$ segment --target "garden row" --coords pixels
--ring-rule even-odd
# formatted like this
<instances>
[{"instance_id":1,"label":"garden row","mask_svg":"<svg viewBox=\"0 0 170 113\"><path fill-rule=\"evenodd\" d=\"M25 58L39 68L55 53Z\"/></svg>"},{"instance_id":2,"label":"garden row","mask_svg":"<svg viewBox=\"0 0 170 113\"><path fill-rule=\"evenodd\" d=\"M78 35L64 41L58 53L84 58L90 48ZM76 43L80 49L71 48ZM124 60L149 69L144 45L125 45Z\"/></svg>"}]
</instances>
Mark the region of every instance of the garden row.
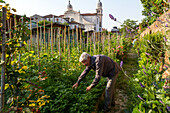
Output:
<instances>
[{"instance_id":1,"label":"garden row","mask_svg":"<svg viewBox=\"0 0 170 113\"><path fill-rule=\"evenodd\" d=\"M64 30L60 35L60 29L56 30L57 31L54 38L51 34L47 44L45 40L39 38L39 34L36 38L37 42L32 45L29 40L31 40L30 34L32 29L28 29L28 24L23 18L23 22L16 22L16 26L12 29L8 31L6 35L10 37L5 38L6 42L1 46L5 46L5 63L1 62L5 67L5 96L2 92L2 98L5 97L5 107L4 111L15 111L24 112L22 111L31 112L29 111L38 112L73 112L94 111L96 102L101 95L104 89L105 85L105 79L101 79L100 83L90 92L86 94L86 87L91 83L94 78L95 74L94 72L89 73L87 77L82 81L78 89L72 89L72 85L76 82L79 75L80 75L84 68L79 62L79 57L82 51L86 51L92 55L97 54L103 54L109 56L118 62L121 60L125 53L128 48L128 43L130 39L118 36L119 35L109 33L105 34L97 35L99 33L92 33L92 35L83 35L84 33L78 35L74 38L69 38L71 33L66 26ZM37 33L38 35L40 29L37 29ZM73 40L75 40L75 46L74 46ZM7 35L10 33L12 35ZM85 43L85 39L87 39ZM54 40L55 42L51 41Z\"/></svg>"}]
</instances>

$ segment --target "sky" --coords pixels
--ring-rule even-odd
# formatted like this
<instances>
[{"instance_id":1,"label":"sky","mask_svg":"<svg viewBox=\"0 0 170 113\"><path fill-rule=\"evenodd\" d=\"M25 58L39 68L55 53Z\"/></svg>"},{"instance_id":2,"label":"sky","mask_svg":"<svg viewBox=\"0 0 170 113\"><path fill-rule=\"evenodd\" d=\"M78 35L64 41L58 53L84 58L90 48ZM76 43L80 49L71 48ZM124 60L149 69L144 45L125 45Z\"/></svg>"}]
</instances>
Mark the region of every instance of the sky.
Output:
<instances>
[{"instance_id":1,"label":"sky","mask_svg":"<svg viewBox=\"0 0 170 113\"><path fill-rule=\"evenodd\" d=\"M141 3L140 0L99 0L102 2L103 14L103 28L104 28L110 31L114 26L120 27L121 24L112 20L109 18L109 14L112 14L116 19L122 23L127 19L133 20L137 20L139 24L145 16L142 16L142 12L143 8ZM64 13L67 9L68 2L69 0L5 0L6 3L10 4L11 9L12 8L14 8L18 11L17 12L13 14L24 15L24 14L28 17L32 16L35 14L37 14L43 16L50 14L57 15L55 16L63 15ZM98 0L70 0L70 2L73 7L73 10L76 11L80 11L80 13L96 13L97 3L100 1Z\"/></svg>"}]
</instances>

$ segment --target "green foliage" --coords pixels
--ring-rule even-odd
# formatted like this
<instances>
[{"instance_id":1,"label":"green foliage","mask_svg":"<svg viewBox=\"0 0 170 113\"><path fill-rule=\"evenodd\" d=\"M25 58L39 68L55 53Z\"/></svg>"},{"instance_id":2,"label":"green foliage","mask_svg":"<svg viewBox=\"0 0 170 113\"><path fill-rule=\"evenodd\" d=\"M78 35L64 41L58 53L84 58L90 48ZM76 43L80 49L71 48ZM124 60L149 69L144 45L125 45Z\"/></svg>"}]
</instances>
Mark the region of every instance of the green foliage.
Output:
<instances>
[{"instance_id":1,"label":"green foliage","mask_svg":"<svg viewBox=\"0 0 170 113\"><path fill-rule=\"evenodd\" d=\"M143 19L141 26L142 25L141 27L143 28L144 27L150 26L157 18L158 17L161 15L166 11L168 10L166 9L170 7L170 2L169 4L167 0L141 0L141 2L143 5L144 10L142 11L142 15L147 16L145 17L147 18Z\"/></svg>"},{"instance_id":2,"label":"green foliage","mask_svg":"<svg viewBox=\"0 0 170 113\"><path fill-rule=\"evenodd\" d=\"M40 21L39 20L38 24L43 25L44 25L44 20ZM50 24L52 22L45 20L45 24Z\"/></svg>"},{"instance_id":3,"label":"green foliage","mask_svg":"<svg viewBox=\"0 0 170 113\"><path fill-rule=\"evenodd\" d=\"M169 90L163 87L166 80L162 78L162 73L167 69L162 69L164 70L160 71L160 66L163 64L160 60L161 56L163 59L164 53L167 47L166 43L163 39L163 35L159 33L154 33L156 34L151 34L147 35L139 40L135 44L136 49L140 51L139 52L140 57L138 62L139 64L139 68L138 73L134 74L134 76L130 81L131 88L130 91L134 92L130 95L131 97L131 107L128 107L134 110L132 111L135 112L150 112L157 113L155 112L164 113L168 113L167 105L168 107L169 105L169 93L168 95ZM167 63L168 67L170 66Z\"/></svg>"},{"instance_id":4,"label":"green foliage","mask_svg":"<svg viewBox=\"0 0 170 113\"><path fill-rule=\"evenodd\" d=\"M146 35L135 43L136 48L140 48L140 52L145 52L150 54L150 56L147 56L148 58L155 59L155 60L160 58L163 54L165 51L164 45L164 41L163 37L166 37L160 33L154 33L152 34L148 34Z\"/></svg>"}]
</instances>

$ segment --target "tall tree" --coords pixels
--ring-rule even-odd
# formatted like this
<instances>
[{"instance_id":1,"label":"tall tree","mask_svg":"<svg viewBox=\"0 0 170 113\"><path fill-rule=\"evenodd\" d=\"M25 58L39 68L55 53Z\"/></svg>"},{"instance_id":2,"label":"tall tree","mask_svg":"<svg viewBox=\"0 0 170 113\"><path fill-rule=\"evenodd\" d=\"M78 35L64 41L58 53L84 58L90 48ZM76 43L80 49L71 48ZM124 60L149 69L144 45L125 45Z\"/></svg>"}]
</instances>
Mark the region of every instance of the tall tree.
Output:
<instances>
[{"instance_id":1,"label":"tall tree","mask_svg":"<svg viewBox=\"0 0 170 113\"><path fill-rule=\"evenodd\" d=\"M121 26L120 32L125 34L129 36L135 34L136 34L138 25L137 24L138 21L128 19L126 20L125 20Z\"/></svg>"},{"instance_id":2,"label":"tall tree","mask_svg":"<svg viewBox=\"0 0 170 113\"><path fill-rule=\"evenodd\" d=\"M142 11L142 15L146 16L145 20L142 22L147 22L148 24L148 26L152 24L157 18L158 17L166 11L168 10L169 6L169 1L167 0L140 0L143 5L144 10Z\"/></svg>"}]
</instances>

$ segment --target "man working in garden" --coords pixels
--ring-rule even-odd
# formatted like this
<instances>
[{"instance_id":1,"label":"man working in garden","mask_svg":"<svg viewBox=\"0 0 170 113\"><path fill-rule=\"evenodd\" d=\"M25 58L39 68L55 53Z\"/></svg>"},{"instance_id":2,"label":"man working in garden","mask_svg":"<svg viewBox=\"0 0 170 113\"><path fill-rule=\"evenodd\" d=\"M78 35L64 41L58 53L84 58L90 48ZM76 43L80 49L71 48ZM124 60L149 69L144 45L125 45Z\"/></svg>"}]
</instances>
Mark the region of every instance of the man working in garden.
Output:
<instances>
[{"instance_id":1,"label":"man working in garden","mask_svg":"<svg viewBox=\"0 0 170 113\"><path fill-rule=\"evenodd\" d=\"M77 82L72 86L76 88L77 88L82 79L86 76L88 72L92 69L95 71L96 71L95 79L93 81L90 86L89 85L86 89L87 92L91 90L91 88L95 87L98 83L101 77L101 76L106 77L107 77L107 83L105 91L105 99L104 110L108 111L110 107L111 106L115 106L114 94L115 88L116 79L117 79L119 71L121 70L120 66L110 58L104 55L97 55L91 56L85 52L83 52L80 57L79 61L83 63L82 64L86 66L85 70L83 71L79 77Z\"/></svg>"}]
</instances>

